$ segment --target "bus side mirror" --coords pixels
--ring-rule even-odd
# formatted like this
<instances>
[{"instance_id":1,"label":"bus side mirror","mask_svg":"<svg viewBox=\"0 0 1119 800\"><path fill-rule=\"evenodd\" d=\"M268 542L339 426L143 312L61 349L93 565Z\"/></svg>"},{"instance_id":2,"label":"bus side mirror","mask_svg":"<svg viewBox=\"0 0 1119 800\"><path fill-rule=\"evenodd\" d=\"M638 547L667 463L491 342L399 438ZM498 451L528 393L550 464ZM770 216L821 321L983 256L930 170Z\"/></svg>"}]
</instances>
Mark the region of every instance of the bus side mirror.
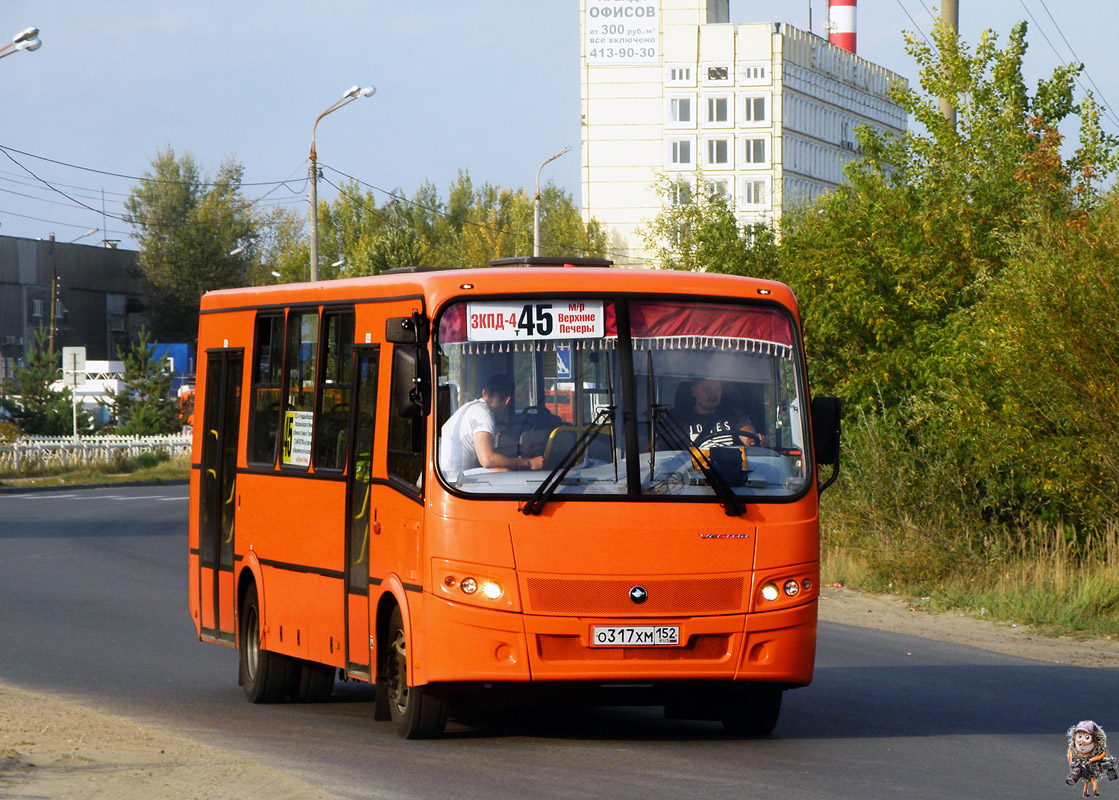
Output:
<instances>
[{"instance_id":1,"label":"bus side mirror","mask_svg":"<svg viewBox=\"0 0 1119 800\"><path fill-rule=\"evenodd\" d=\"M841 400L836 397L813 397L811 405L814 453L816 464L833 464L833 473L826 482L820 485L819 492L821 493L832 484L838 475L839 467L841 424Z\"/></svg>"},{"instance_id":2,"label":"bus side mirror","mask_svg":"<svg viewBox=\"0 0 1119 800\"><path fill-rule=\"evenodd\" d=\"M414 418L428 415L431 406L430 375L426 350L420 347L411 347L399 344L394 347L393 358L392 391L392 403L402 418Z\"/></svg>"},{"instance_id":3,"label":"bus side mirror","mask_svg":"<svg viewBox=\"0 0 1119 800\"><path fill-rule=\"evenodd\" d=\"M413 311L412 315L407 317L393 317L386 320L386 340L391 343L402 344L413 344L420 345L428 342L430 326L429 320L418 311Z\"/></svg>"}]
</instances>

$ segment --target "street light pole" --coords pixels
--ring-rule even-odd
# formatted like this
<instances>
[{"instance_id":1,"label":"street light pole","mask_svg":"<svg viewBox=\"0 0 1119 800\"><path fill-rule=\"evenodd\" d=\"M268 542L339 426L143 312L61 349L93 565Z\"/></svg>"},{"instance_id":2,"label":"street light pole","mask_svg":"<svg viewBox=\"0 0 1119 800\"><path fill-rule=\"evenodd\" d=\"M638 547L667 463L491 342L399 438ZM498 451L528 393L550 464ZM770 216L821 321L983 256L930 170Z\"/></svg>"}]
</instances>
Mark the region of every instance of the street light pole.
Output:
<instances>
[{"instance_id":1,"label":"street light pole","mask_svg":"<svg viewBox=\"0 0 1119 800\"><path fill-rule=\"evenodd\" d=\"M540 175L544 166L565 154L571 150L570 145L557 152L541 163L538 169L536 179L536 189L534 197L534 233L533 256L540 256L540 201L541 197L540 188Z\"/></svg>"},{"instance_id":2,"label":"street light pole","mask_svg":"<svg viewBox=\"0 0 1119 800\"><path fill-rule=\"evenodd\" d=\"M376 91L374 87L362 88L354 85L344 95L316 118L312 128L310 155L310 198L310 282L318 282L318 234L317 211L317 156L315 144L315 134L319 121L329 114L361 97L372 96Z\"/></svg>"},{"instance_id":3,"label":"street light pole","mask_svg":"<svg viewBox=\"0 0 1119 800\"><path fill-rule=\"evenodd\" d=\"M34 27L29 27L13 37L12 42L0 48L0 58L3 58L23 50L33 52L41 47L42 42L38 37L39 29Z\"/></svg>"}]
</instances>

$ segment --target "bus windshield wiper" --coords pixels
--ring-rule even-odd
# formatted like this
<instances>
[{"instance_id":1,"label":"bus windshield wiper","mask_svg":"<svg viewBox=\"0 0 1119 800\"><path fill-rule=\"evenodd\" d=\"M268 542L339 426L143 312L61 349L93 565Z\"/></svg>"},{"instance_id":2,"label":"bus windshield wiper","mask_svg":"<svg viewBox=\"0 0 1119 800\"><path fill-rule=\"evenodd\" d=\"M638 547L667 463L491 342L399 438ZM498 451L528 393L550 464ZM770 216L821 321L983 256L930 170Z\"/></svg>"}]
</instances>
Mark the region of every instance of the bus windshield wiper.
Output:
<instances>
[{"instance_id":1,"label":"bus windshield wiper","mask_svg":"<svg viewBox=\"0 0 1119 800\"><path fill-rule=\"evenodd\" d=\"M552 497L569 471L580 459L593 440L614 417L615 406L611 405L601 409L593 423L584 430L580 436L541 483L529 501L521 510L525 515L539 515L547 501Z\"/></svg>"},{"instance_id":2,"label":"bus windshield wiper","mask_svg":"<svg viewBox=\"0 0 1119 800\"><path fill-rule=\"evenodd\" d=\"M701 472L728 516L740 516L745 510L744 505L726 480L712 464L708 456L699 449L691 446L686 433L666 405L650 404L652 435L654 442L659 421L664 438L671 448L691 453L692 459Z\"/></svg>"}]
</instances>

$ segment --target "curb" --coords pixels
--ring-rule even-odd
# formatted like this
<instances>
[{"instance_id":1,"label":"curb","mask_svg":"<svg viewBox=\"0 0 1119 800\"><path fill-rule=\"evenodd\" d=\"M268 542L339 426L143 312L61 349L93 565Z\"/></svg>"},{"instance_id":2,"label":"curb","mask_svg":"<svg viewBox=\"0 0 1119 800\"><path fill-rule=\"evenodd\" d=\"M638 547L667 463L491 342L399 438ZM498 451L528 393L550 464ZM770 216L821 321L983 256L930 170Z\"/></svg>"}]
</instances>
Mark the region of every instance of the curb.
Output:
<instances>
[{"instance_id":1,"label":"curb","mask_svg":"<svg viewBox=\"0 0 1119 800\"><path fill-rule=\"evenodd\" d=\"M124 487L167 486L189 485L189 479L154 479L141 481L126 481L80 484L69 484L63 483L50 485L0 486L0 495L7 494L42 492L51 491Z\"/></svg>"}]
</instances>

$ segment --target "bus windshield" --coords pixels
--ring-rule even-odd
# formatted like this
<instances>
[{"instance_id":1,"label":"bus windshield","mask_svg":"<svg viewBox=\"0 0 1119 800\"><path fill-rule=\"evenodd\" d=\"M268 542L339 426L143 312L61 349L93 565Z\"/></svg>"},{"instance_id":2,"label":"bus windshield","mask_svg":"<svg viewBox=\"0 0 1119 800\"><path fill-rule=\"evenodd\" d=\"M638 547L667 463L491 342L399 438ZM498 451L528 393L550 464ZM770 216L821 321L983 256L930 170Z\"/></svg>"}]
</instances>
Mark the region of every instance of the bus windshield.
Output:
<instances>
[{"instance_id":1,"label":"bus windshield","mask_svg":"<svg viewBox=\"0 0 1119 800\"><path fill-rule=\"evenodd\" d=\"M445 483L464 493L531 495L552 472L567 468L555 489L556 496L639 494L715 501L728 489L746 500L797 496L808 486L807 423L801 407L806 396L790 315L776 307L687 300L629 299L515 298L454 303L444 310L437 325L436 460ZM492 443L502 466L483 466L475 449Z\"/></svg>"}]
</instances>

